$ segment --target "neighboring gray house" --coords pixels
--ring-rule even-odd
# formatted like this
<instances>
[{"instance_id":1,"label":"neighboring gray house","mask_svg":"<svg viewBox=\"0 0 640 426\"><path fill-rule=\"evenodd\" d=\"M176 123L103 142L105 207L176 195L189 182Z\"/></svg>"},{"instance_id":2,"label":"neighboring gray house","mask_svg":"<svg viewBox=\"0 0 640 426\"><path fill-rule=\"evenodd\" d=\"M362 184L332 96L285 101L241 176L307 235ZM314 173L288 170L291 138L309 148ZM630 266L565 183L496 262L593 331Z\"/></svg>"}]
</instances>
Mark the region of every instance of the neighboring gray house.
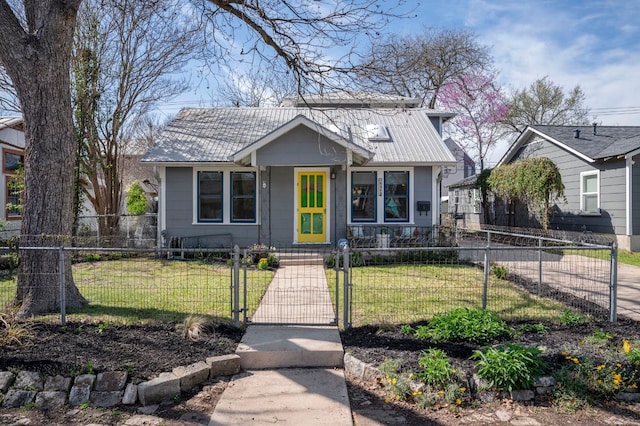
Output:
<instances>
[{"instance_id":1,"label":"neighboring gray house","mask_svg":"<svg viewBox=\"0 0 640 426\"><path fill-rule=\"evenodd\" d=\"M142 158L142 163L154 166L160 179L159 202L159 225L166 245L176 240L195 239L200 245L217 246L264 244L272 246L289 246L293 244L335 244L342 238L362 236L365 228L375 228L378 234L389 232L412 234L417 228L434 226L439 220L440 183L438 177L443 167L454 166L457 162L440 137L442 123L452 117L452 113L418 108L419 101L405 98L373 97L362 100L326 97L309 97L288 107L183 109L168 126L158 141Z\"/></svg>"},{"instance_id":2,"label":"neighboring gray house","mask_svg":"<svg viewBox=\"0 0 640 426\"><path fill-rule=\"evenodd\" d=\"M448 138L443 140L456 159L456 165L444 167L442 173L441 188L441 197L442 203L441 212L445 213L449 211L449 206L451 201L449 195L449 186L471 176L475 175L475 162L453 139Z\"/></svg>"},{"instance_id":3,"label":"neighboring gray house","mask_svg":"<svg viewBox=\"0 0 640 426\"><path fill-rule=\"evenodd\" d=\"M547 157L556 163L562 175L567 203L558 202L551 217L550 228L577 231L616 234L620 248L636 251L640 249L640 127L604 126L536 126L528 126L500 160L499 165L530 157Z\"/></svg>"}]
</instances>

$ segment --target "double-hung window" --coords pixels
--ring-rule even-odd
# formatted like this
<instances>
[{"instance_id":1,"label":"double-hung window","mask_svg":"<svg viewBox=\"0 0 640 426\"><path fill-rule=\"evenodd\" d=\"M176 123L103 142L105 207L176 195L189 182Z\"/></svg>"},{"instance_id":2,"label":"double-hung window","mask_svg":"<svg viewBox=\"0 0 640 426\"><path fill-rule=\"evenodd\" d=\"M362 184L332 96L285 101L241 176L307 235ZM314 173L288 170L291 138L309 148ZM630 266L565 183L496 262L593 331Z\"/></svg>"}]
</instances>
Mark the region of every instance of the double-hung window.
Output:
<instances>
[{"instance_id":1,"label":"double-hung window","mask_svg":"<svg viewBox=\"0 0 640 426\"><path fill-rule=\"evenodd\" d=\"M197 172L196 179L197 190L195 194L196 198L197 215L194 219L199 223L255 223L257 219L257 177L256 172L247 170L215 171L202 170Z\"/></svg>"},{"instance_id":2,"label":"double-hung window","mask_svg":"<svg viewBox=\"0 0 640 426\"><path fill-rule=\"evenodd\" d=\"M256 222L256 172L231 172L231 222Z\"/></svg>"},{"instance_id":3,"label":"double-hung window","mask_svg":"<svg viewBox=\"0 0 640 426\"><path fill-rule=\"evenodd\" d=\"M409 220L409 171L384 171L384 218L385 222L405 222Z\"/></svg>"},{"instance_id":4,"label":"double-hung window","mask_svg":"<svg viewBox=\"0 0 640 426\"><path fill-rule=\"evenodd\" d=\"M377 218L376 212L377 192L377 173L374 171L354 171L351 175L351 192L352 222L375 222Z\"/></svg>"},{"instance_id":5,"label":"double-hung window","mask_svg":"<svg viewBox=\"0 0 640 426\"><path fill-rule=\"evenodd\" d=\"M580 186L581 199L580 204L580 209L582 213L592 214L596 214L600 212L599 207L600 207L599 184L599 170L594 170L596 171L583 172L579 175L581 179Z\"/></svg>"},{"instance_id":6,"label":"double-hung window","mask_svg":"<svg viewBox=\"0 0 640 426\"><path fill-rule=\"evenodd\" d=\"M198 171L198 221L203 222L223 222L223 173L220 171Z\"/></svg>"}]
</instances>

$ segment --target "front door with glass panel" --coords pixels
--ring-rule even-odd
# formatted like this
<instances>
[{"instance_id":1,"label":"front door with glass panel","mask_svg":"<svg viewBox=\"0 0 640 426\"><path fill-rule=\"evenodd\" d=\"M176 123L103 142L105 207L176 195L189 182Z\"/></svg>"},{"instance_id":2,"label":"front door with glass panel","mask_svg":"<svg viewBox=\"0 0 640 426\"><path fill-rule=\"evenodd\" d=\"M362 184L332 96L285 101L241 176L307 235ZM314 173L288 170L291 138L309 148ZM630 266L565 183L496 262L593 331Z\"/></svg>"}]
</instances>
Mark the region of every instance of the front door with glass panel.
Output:
<instances>
[{"instance_id":1,"label":"front door with glass panel","mask_svg":"<svg viewBox=\"0 0 640 426\"><path fill-rule=\"evenodd\" d=\"M297 241L300 243L322 243L326 242L327 217L326 200L326 172L322 171L299 171L297 175Z\"/></svg>"}]
</instances>

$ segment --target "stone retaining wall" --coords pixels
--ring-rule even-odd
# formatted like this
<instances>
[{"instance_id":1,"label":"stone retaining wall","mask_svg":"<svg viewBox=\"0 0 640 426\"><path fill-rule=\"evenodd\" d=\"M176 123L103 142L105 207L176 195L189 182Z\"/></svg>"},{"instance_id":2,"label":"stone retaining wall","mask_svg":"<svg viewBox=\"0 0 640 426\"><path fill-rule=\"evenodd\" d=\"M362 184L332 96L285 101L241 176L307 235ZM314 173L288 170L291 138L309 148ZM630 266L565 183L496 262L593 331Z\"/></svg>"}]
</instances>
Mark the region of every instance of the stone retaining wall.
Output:
<instances>
[{"instance_id":1,"label":"stone retaining wall","mask_svg":"<svg viewBox=\"0 0 640 426\"><path fill-rule=\"evenodd\" d=\"M128 383L128 373L124 371L107 372L96 374L84 374L73 377L53 376L44 376L37 372L27 371L20 371L16 374L8 371L0 371L0 394L3 408L14 408L32 405L39 409L46 410L60 408L67 404L71 406L81 406L87 404L97 407L113 407L121 404L132 405L139 403L143 405L155 404L189 390L195 386L217 376L233 375L240 371L240 357L234 354L207 358L204 362L199 362L186 366L175 367L172 372L165 372L153 379L138 384Z\"/></svg>"}]
</instances>

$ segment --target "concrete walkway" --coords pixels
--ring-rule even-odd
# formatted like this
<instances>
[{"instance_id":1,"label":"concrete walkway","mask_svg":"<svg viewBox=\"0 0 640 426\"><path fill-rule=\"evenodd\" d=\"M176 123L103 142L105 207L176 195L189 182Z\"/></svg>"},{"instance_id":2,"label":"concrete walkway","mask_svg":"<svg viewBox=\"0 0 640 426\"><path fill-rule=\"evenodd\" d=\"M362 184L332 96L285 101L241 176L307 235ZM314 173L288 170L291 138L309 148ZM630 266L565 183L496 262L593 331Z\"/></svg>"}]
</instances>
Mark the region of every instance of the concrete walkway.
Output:
<instances>
[{"instance_id":1,"label":"concrete walkway","mask_svg":"<svg viewBox=\"0 0 640 426\"><path fill-rule=\"evenodd\" d=\"M251 321L255 322L291 324L282 326L264 325L250 325L236 351L240 357L242 372L233 377L216 406L209 425L261 425L266 424L351 426L353 423L343 368L344 353L337 326L318 326L292 325L301 323L330 324L336 318L322 264L281 264Z\"/></svg>"}]
</instances>

